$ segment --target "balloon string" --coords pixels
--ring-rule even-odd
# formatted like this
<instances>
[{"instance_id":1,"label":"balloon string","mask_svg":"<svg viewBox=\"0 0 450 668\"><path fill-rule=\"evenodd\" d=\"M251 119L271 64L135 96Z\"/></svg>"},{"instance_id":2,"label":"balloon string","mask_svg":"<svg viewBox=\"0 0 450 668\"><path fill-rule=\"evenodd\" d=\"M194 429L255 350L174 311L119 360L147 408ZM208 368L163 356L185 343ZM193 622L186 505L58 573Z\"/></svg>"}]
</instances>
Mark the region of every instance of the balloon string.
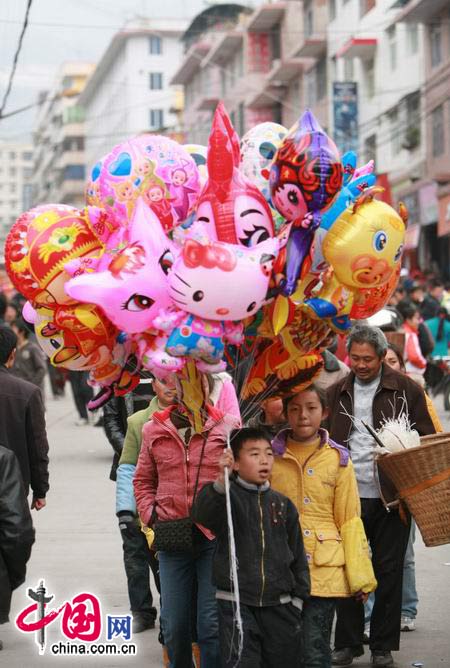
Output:
<instances>
[{"instance_id":1,"label":"balloon string","mask_svg":"<svg viewBox=\"0 0 450 668\"><path fill-rule=\"evenodd\" d=\"M231 506L230 485L229 475L230 471L226 468L224 477L226 504L228 532L229 546L230 576L231 590L234 594L233 627L230 650L230 656L231 656L234 644L235 629L238 634L237 659L233 667L236 668L240 662L243 649L244 637L243 624L240 606L240 597L238 575L238 563L236 553L236 548ZM228 432L227 439L227 449L231 450L230 437L230 432Z\"/></svg>"}]
</instances>

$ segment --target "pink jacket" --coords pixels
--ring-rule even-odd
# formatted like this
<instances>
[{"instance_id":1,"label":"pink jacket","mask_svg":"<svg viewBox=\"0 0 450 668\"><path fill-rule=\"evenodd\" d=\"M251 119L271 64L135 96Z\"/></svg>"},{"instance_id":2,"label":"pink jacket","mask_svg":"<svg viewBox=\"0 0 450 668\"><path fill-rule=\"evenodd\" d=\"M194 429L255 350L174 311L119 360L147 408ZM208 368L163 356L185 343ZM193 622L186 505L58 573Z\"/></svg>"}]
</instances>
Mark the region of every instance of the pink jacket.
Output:
<instances>
[{"instance_id":1,"label":"pink jacket","mask_svg":"<svg viewBox=\"0 0 450 668\"><path fill-rule=\"evenodd\" d=\"M194 434L186 446L171 421L170 414L174 407L170 407L164 411L153 413L153 419L144 426L142 444L133 482L135 497L140 518L145 525L151 526L153 511L160 520L172 520L186 517L190 514L204 437L206 441L199 477L197 494L205 484L215 480L218 473L217 462L226 445L227 431L238 426L236 418L225 420L223 414L214 408L208 407L209 416L202 434ZM199 525L199 527L208 538L213 539L212 533Z\"/></svg>"}]
</instances>

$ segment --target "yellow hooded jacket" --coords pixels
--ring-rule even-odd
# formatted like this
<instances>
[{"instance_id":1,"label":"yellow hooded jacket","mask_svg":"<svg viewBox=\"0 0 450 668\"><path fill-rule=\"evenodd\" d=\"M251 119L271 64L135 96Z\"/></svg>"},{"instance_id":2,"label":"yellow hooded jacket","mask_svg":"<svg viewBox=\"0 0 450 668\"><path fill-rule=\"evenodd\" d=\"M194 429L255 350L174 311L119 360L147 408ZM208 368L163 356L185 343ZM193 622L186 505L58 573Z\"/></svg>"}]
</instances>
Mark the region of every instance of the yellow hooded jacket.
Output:
<instances>
[{"instance_id":1,"label":"yellow hooded jacket","mask_svg":"<svg viewBox=\"0 0 450 668\"><path fill-rule=\"evenodd\" d=\"M306 461L303 468L287 447L288 430L283 430L272 442L275 456L271 483L273 488L290 498L298 509L306 554L310 569L311 581L311 595L321 597L349 597L360 591L368 593L374 590L377 585L369 553L367 540L360 516L360 502L353 466L347 449L331 441L326 430L320 429L320 445Z\"/></svg>"}]
</instances>

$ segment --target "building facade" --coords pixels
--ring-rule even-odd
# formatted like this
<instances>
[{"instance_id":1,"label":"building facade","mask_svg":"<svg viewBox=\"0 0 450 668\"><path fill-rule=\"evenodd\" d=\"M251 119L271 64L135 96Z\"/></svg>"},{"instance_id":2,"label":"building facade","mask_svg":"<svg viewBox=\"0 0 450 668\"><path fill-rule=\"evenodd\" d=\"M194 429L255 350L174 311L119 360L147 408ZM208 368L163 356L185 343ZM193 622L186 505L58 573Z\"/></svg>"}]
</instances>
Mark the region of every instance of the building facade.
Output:
<instances>
[{"instance_id":1,"label":"building facade","mask_svg":"<svg viewBox=\"0 0 450 668\"><path fill-rule=\"evenodd\" d=\"M206 144L211 126L212 115L219 100L223 100L240 137L255 124L272 120L290 127L298 118L306 105L311 108L324 126L328 128L328 114L326 66L326 26L328 9L326 0L310 1L290 0L285 2L262 3L256 10L234 3L224 3L210 7L196 17L183 35L184 56L172 80L174 84L183 85L185 94L184 129L188 140L195 143Z\"/></svg>"},{"instance_id":2,"label":"building facade","mask_svg":"<svg viewBox=\"0 0 450 668\"><path fill-rule=\"evenodd\" d=\"M32 207L33 153L32 144L0 142L0 246L2 253L6 237L11 227L22 212Z\"/></svg>"},{"instance_id":3,"label":"building facade","mask_svg":"<svg viewBox=\"0 0 450 668\"><path fill-rule=\"evenodd\" d=\"M179 125L179 117L182 107L182 90L169 83L182 56L182 45L179 39L185 28L185 23L180 20L141 21L129 26L114 37L97 66L79 100L84 110L86 133L86 162L88 167L94 164L115 145L134 135L144 132L163 132L167 134L176 133Z\"/></svg>"},{"instance_id":4,"label":"building facade","mask_svg":"<svg viewBox=\"0 0 450 668\"><path fill-rule=\"evenodd\" d=\"M41 105L34 132L34 181L33 204L39 204L47 202L64 203L80 208L84 207L85 171L85 132L83 111L77 100L94 68L92 63L65 63L57 76L55 85L51 90L41 94Z\"/></svg>"},{"instance_id":5,"label":"building facade","mask_svg":"<svg viewBox=\"0 0 450 668\"><path fill-rule=\"evenodd\" d=\"M421 215L422 226L420 244L423 257L423 266L431 267L430 260L450 279L450 6L447 0L401 0L396 3L397 11L396 21L412 30L424 30L424 52L425 80L423 90L423 117L426 141L426 162L427 184L420 190L418 205Z\"/></svg>"}]
</instances>

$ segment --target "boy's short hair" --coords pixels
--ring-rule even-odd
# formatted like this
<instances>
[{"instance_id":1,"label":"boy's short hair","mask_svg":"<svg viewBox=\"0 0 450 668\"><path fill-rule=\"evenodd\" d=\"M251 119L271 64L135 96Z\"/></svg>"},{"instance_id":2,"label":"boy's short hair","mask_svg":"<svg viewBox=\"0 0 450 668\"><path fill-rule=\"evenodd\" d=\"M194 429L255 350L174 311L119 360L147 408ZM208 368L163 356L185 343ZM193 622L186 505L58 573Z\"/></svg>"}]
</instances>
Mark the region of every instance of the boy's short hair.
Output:
<instances>
[{"instance_id":1,"label":"boy's short hair","mask_svg":"<svg viewBox=\"0 0 450 668\"><path fill-rule=\"evenodd\" d=\"M294 394L287 396L283 398L283 406L285 415L287 416L287 412L288 406L293 399L299 394L303 392L310 391L315 392L324 411L328 408L328 400L326 391L313 383L312 383L302 390Z\"/></svg>"},{"instance_id":2,"label":"boy's short hair","mask_svg":"<svg viewBox=\"0 0 450 668\"><path fill-rule=\"evenodd\" d=\"M247 441L266 440L271 447L271 439L268 433L264 429L247 427L238 430L234 430L231 434L230 441L230 445L235 459L239 459L239 454L244 445Z\"/></svg>"},{"instance_id":3,"label":"boy's short hair","mask_svg":"<svg viewBox=\"0 0 450 668\"><path fill-rule=\"evenodd\" d=\"M17 337L11 328L5 325L0 325L0 364L5 365L14 349L17 347Z\"/></svg>"}]
</instances>

